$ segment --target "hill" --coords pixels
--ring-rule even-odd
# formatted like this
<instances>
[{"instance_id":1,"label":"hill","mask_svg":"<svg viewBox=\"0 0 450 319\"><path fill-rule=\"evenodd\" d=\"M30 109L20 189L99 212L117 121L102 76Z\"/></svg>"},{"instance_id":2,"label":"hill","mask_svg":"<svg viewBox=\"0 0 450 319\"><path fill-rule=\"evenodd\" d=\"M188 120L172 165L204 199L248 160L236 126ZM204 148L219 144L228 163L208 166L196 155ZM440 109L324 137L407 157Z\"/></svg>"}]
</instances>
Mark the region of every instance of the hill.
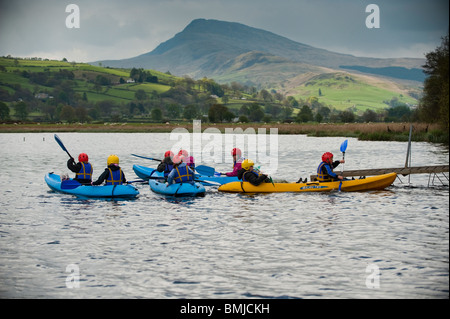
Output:
<instances>
[{"instance_id":1,"label":"hill","mask_svg":"<svg viewBox=\"0 0 450 319\"><path fill-rule=\"evenodd\" d=\"M232 69L233 73L222 75L224 79L233 83L222 85L207 77L197 80L187 77L179 77L153 70L113 68L63 61L51 61L39 59L0 58L0 121L75 122L121 122L136 123L186 121L197 119L214 122L247 121L258 122L307 121L367 121L365 113L368 109L377 112L377 120L395 116L403 119L411 113L409 109L389 115L387 108L408 104L417 104L411 92L396 84L368 76L350 74L293 62L281 57L255 51L242 54L223 67ZM234 82L238 78L244 79L251 72L272 82L272 90L259 89ZM279 83L278 73L291 74L291 79ZM355 118L341 118L341 113L348 110L353 111ZM263 67L268 64L277 68L278 72L270 73ZM306 110L308 114L300 114ZM326 112L316 117L322 111Z\"/></svg>"},{"instance_id":2,"label":"hill","mask_svg":"<svg viewBox=\"0 0 450 319\"><path fill-rule=\"evenodd\" d=\"M366 73L374 74L420 82L423 81L423 75L420 71L425 59L384 59L360 57L328 51L294 41L267 31L237 23L214 20L198 19L192 21L184 30L160 45L152 51L130 59L99 61L104 65L123 68L138 67L157 70L164 72L169 70L173 74L180 75L188 75L194 78L210 77L222 83L234 79L240 82L269 87L272 82L281 82L305 72L324 73L326 69L330 69L334 72L346 69ZM277 77L267 75L271 74L278 73Z\"/></svg>"},{"instance_id":3,"label":"hill","mask_svg":"<svg viewBox=\"0 0 450 319\"><path fill-rule=\"evenodd\" d=\"M356 113L361 113L367 110L379 111L385 108L394 106L398 104L403 104L412 106L418 103L417 98L421 91L405 87L391 81L382 80L368 76L351 74L343 72L336 72L317 75L310 74L310 77L303 77L300 85L285 83L284 87L280 87L278 91L286 91L285 93L293 96L298 99L304 99L310 97L315 97L320 102L326 105L331 105L340 110L350 109ZM288 88L290 84L292 88Z\"/></svg>"}]
</instances>

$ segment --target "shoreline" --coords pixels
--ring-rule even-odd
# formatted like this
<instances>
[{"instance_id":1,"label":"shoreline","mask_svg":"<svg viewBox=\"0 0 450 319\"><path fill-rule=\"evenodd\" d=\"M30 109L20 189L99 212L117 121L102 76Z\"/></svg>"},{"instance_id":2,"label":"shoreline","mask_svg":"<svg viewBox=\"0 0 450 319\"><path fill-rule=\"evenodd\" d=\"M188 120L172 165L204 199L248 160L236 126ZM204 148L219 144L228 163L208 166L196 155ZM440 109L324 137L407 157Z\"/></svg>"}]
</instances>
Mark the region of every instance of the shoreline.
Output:
<instances>
[{"instance_id":1,"label":"shoreline","mask_svg":"<svg viewBox=\"0 0 450 319\"><path fill-rule=\"evenodd\" d=\"M347 137L355 137L362 140L399 141L408 141L410 127L410 123L355 123L331 124L327 123L321 124L275 123L201 123L201 127L196 127L196 132L204 132L204 130L213 128L218 129L221 133L228 132L239 134L240 133L258 133L258 129L266 129L267 132L274 128L278 129L278 134L299 134L320 137L332 137L336 136ZM189 122L181 123L136 123L138 124L123 123L85 124L87 123L66 124L62 123L56 124L26 123L0 124L0 133L18 133L65 132L104 133L169 133L176 129L187 129L191 134L194 129L194 124ZM448 134L444 133L437 124L417 123L411 123L413 127L412 141L419 141L448 144Z\"/></svg>"}]
</instances>

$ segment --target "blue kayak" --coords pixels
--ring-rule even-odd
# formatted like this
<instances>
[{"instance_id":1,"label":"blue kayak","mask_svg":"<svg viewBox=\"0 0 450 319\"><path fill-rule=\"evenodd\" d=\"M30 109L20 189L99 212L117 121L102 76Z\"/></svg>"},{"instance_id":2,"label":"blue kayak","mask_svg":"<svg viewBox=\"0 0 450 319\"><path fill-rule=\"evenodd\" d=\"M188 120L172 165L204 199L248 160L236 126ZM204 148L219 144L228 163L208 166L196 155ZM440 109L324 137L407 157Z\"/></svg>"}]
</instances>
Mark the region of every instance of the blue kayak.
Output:
<instances>
[{"instance_id":1,"label":"blue kayak","mask_svg":"<svg viewBox=\"0 0 450 319\"><path fill-rule=\"evenodd\" d=\"M202 184L198 182L190 183L189 182L183 183L177 183L166 186L165 182L154 179L149 179L149 183L151 190L157 193L165 195L174 196L204 196L205 192L205 188Z\"/></svg>"},{"instance_id":2,"label":"blue kayak","mask_svg":"<svg viewBox=\"0 0 450 319\"><path fill-rule=\"evenodd\" d=\"M164 174L165 173L156 171L156 169L143 166L139 165L133 165L133 169L136 175L140 178L147 181L151 177L160 177L164 178Z\"/></svg>"},{"instance_id":3,"label":"blue kayak","mask_svg":"<svg viewBox=\"0 0 450 319\"><path fill-rule=\"evenodd\" d=\"M135 186L129 184L117 185L98 185L100 186L82 185L77 181L72 179L61 181L60 176L52 173L47 173L45 176L45 180L50 189L59 192L85 198L89 198L130 199L134 198L140 193Z\"/></svg>"},{"instance_id":4,"label":"blue kayak","mask_svg":"<svg viewBox=\"0 0 450 319\"><path fill-rule=\"evenodd\" d=\"M219 176L210 176L199 174L195 174L195 180L205 181L200 183L204 184L202 185L208 186L213 185L206 182L210 181L214 183L218 183L221 185L231 182L239 181L237 177ZM133 165L133 169L136 175L141 178L145 180L149 180L150 178L157 177L163 177L163 173L157 171L153 168L137 165Z\"/></svg>"}]
</instances>

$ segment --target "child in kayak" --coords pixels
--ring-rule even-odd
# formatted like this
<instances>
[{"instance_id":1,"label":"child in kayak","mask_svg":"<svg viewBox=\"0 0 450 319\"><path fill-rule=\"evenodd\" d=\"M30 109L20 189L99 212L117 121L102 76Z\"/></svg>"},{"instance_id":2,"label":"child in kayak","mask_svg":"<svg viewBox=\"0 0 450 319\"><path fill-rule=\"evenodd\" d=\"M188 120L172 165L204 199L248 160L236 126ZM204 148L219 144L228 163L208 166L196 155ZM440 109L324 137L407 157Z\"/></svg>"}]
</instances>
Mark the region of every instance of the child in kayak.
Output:
<instances>
[{"instance_id":1,"label":"child in kayak","mask_svg":"<svg viewBox=\"0 0 450 319\"><path fill-rule=\"evenodd\" d=\"M191 170L195 171L195 161L193 156L189 156L188 152L185 150L181 149L178 154L178 156L182 156L183 157L183 161Z\"/></svg>"},{"instance_id":2,"label":"child in kayak","mask_svg":"<svg viewBox=\"0 0 450 319\"><path fill-rule=\"evenodd\" d=\"M101 185L105 181L106 181L105 185L120 185L126 183L125 175L119 165L119 157L116 155L110 155L107 159L107 167L103 173L99 176L98 180L92 183L92 185Z\"/></svg>"},{"instance_id":3,"label":"child in kayak","mask_svg":"<svg viewBox=\"0 0 450 319\"><path fill-rule=\"evenodd\" d=\"M174 155L173 162L174 166L172 170L168 176L166 186L168 186L174 183L183 183L185 182L194 183L194 173L183 161L183 156L176 155L175 157Z\"/></svg>"},{"instance_id":4,"label":"child in kayak","mask_svg":"<svg viewBox=\"0 0 450 319\"><path fill-rule=\"evenodd\" d=\"M242 162L246 159L240 155L242 155L242 154L241 150L238 148L233 148L231 152L231 154L233 158L233 171L231 172L224 173L220 173L220 175L225 175L230 177L237 176L238 176L238 171L242 169Z\"/></svg>"},{"instance_id":5,"label":"child in kayak","mask_svg":"<svg viewBox=\"0 0 450 319\"><path fill-rule=\"evenodd\" d=\"M172 170L173 168L173 163L172 159L174 156L173 152L171 151L166 151L164 155L164 158L158 166L157 169L158 172L164 172L164 177L167 177Z\"/></svg>"},{"instance_id":6,"label":"child in kayak","mask_svg":"<svg viewBox=\"0 0 450 319\"><path fill-rule=\"evenodd\" d=\"M85 153L80 153L78 157L78 163L75 163L74 157L70 157L68 161L67 162L67 166L72 172L76 173L76 175L74 179L82 184L91 184L92 180L93 168L91 164L89 162L88 155Z\"/></svg>"},{"instance_id":7,"label":"child in kayak","mask_svg":"<svg viewBox=\"0 0 450 319\"><path fill-rule=\"evenodd\" d=\"M322 155L322 161L319 165L317 169L317 179L319 182L323 182L343 180L345 178L344 177L333 172L333 169L337 167L340 163L345 163L345 159L334 161L333 160L333 154L329 152L327 152Z\"/></svg>"},{"instance_id":8,"label":"child in kayak","mask_svg":"<svg viewBox=\"0 0 450 319\"><path fill-rule=\"evenodd\" d=\"M260 172L254 169L254 163L253 161L249 159L245 159L241 164L242 168L238 171L238 178L244 181L249 182L253 185L257 186L264 182L269 183L271 182L271 180L268 176L268 175L260 173Z\"/></svg>"}]
</instances>

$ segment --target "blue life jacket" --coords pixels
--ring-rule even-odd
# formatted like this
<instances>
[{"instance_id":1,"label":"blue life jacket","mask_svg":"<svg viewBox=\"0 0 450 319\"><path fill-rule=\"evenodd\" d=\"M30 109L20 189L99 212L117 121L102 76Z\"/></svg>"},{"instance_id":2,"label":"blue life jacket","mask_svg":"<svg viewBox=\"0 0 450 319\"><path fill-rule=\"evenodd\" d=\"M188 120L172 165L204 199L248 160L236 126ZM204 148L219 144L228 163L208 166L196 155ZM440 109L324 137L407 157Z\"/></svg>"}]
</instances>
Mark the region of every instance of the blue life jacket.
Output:
<instances>
[{"instance_id":1,"label":"blue life jacket","mask_svg":"<svg viewBox=\"0 0 450 319\"><path fill-rule=\"evenodd\" d=\"M109 167L109 175L107 179L106 180L106 185L121 185L123 176L122 171L120 168L118 170L112 171Z\"/></svg>"},{"instance_id":2,"label":"blue life jacket","mask_svg":"<svg viewBox=\"0 0 450 319\"><path fill-rule=\"evenodd\" d=\"M173 168L173 164L171 165L166 163L165 165L164 176L165 177L167 177L169 175Z\"/></svg>"},{"instance_id":3,"label":"blue life jacket","mask_svg":"<svg viewBox=\"0 0 450 319\"><path fill-rule=\"evenodd\" d=\"M176 173L174 177L175 184L176 183L181 183L186 182L193 181L193 176L189 172L187 164L186 166L184 166L178 167L180 166L175 167Z\"/></svg>"},{"instance_id":4,"label":"blue life jacket","mask_svg":"<svg viewBox=\"0 0 450 319\"><path fill-rule=\"evenodd\" d=\"M333 177L329 175L325 166L328 166L331 170L331 172L333 168L329 164L325 162L321 162L318 167L317 170L317 180L320 182L325 182L332 181L333 179Z\"/></svg>"},{"instance_id":5,"label":"blue life jacket","mask_svg":"<svg viewBox=\"0 0 450 319\"><path fill-rule=\"evenodd\" d=\"M86 163L80 162L82 166L81 170L77 173L76 174L76 179L85 179L92 180L93 168L91 164L90 163Z\"/></svg>"}]
</instances>

